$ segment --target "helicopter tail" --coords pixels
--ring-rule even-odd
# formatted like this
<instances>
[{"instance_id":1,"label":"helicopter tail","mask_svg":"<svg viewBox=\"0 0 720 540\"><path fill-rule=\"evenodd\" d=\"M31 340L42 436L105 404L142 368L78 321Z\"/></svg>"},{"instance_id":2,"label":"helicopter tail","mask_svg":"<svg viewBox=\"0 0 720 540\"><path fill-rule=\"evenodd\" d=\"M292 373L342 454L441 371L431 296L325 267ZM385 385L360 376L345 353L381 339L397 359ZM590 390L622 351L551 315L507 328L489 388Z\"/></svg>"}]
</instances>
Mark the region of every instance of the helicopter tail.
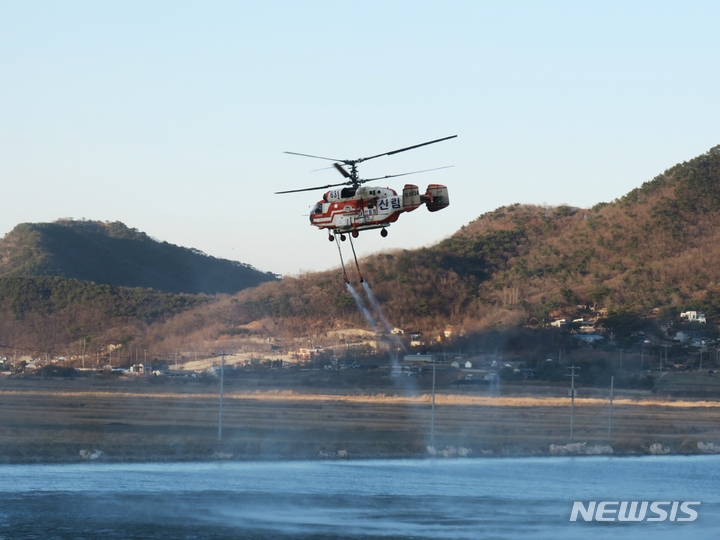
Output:
<instances>
[{"instance_id":1,"label":"helicopter tail","mask_svg":"<svg viewBox=\"0 0 720 540\"><path fill-rule=\"evenodd\" d=\"M427 189L427 192L424 194L423 199L427 197L426 202L427 209L431 212L435 212L443 209L449 206L449 194L446 186L438 184L430 184Z\"/></svg>"},{"instance_id":2,"label":"helicopter tail","mask_svg":"<svg viewBox=\"0 0 720 540\"><path fill-rule=\"evenodd\" d=\"M412 211L419 207L422 203L422 202L418 186L411 184L406 184L403 189L403 209L408 212Z\"/></svg>"}]
</instances>

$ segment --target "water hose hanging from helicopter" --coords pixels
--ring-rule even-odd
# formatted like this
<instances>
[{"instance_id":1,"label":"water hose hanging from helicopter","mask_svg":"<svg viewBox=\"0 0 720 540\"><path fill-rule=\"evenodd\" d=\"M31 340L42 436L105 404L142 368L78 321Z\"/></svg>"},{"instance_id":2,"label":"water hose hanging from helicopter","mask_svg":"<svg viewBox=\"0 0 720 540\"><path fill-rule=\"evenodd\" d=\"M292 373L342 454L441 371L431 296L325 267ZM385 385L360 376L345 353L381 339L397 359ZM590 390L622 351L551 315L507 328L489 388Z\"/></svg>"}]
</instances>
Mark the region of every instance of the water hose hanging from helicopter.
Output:
<instances>
[{"instance_id":1,"label":"water hose hanging from helicopter","mask_svg":"<svg viewBox=\"0 0 720 540\"><path fill-rule=\"evenodd\" d=\"M337 246L342 269L343 271L343 279L345 283L349 283L349 281L344 263L344 260L339 242L335 242ZM365 281L361 273L361 272L352 240L352 235L349 235L354 261L357 269L360 280L360 283L364 283Z\"/></svg>"},{"instance_id":2,"label":"water hose hanging from helicopter","mask_svg":"<svg viewBox=\"0 0 720 540\"><path fill-rule=\"evenodd\" d=\"M349 284L349 279L348 279L346 271L342 254L339 242L335 242L338 248L339 255L343 272L343 279L346 284Z\"/></svg>"},{"instance_id":3,"label":"water hose hanging from helicopter","mask_svg":"<svg viewBox=\"0 0 720 540\"><path fill-rule=\"evenodd\" d=\"M353 234L352 234L348 236L352 250L353 255L356 266L360 280L360 283L364 283L365 281L361 273L355 250L354 251L354 246L352 238L353 238Z\"/></svg>"}]
</instances>

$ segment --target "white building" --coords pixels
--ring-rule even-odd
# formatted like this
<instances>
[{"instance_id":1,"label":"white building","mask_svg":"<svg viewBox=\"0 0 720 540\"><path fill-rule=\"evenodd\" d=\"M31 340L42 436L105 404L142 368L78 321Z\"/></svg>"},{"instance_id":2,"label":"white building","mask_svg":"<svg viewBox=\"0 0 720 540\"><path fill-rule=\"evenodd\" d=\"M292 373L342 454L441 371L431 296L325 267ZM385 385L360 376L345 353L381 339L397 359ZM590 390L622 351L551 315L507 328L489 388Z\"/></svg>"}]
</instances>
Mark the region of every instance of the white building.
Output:
<instances>
[{"instance_id":1,"label":"white building","mask_svg":"<svg viewBox=\"0 0 720 540\"><path fill-rule=\"evenodd\" d=\"M697 311L687 311L680 313L680 317L688 320L688 322L696 322L704 324L706 323L706 315L702 313L698 313Z\"/></svg>"}]
</instances>

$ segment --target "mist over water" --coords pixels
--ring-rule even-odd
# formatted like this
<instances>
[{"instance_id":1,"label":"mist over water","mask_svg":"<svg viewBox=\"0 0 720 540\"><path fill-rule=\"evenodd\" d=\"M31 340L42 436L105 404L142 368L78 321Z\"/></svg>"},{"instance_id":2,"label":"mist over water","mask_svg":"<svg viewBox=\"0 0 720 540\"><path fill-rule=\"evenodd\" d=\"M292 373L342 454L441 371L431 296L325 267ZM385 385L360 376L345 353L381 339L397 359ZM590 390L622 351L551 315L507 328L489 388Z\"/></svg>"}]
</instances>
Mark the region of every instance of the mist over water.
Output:
<instances>
[{"instance_id":1,"label":"mist over water","mask_svg":"<svg viewBox=\"0 0 720 540\"><path fill-rule=\"evenodd\" d=\"M720 529L720 495L715 487L720 480L720 456L628 458L525 458L503 459L315 461L41 465L0 465L0 538L85 539L113 540L123 538L154 540L196 538L366 538L467 539L481 538L628 539L647 536L655 539L716 537ZM602 523L568 522L572 506L575 501L621 500L701 501L698 521L690 523Z\"/></svg>"}]
</instances>

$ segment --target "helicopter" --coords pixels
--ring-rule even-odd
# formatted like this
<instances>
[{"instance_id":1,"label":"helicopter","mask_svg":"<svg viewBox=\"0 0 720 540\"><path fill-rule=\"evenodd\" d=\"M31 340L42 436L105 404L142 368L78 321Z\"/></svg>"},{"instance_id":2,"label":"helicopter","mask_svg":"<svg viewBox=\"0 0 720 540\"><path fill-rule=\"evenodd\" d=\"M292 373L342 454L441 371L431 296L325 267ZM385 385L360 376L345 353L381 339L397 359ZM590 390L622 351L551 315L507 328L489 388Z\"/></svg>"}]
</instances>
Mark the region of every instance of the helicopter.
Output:
<instances>
[{"instance_id":1,"label":"helicopter","mask_svg":"<svg viewBox=\"0 0 720 540\"><path fill-rule=\"evenodd\" d=\"M447 187L440 184L430 184L423 194L415 184L405 184L401 194L388 187L365 186L366 183L447 168L443 167L366 179L360 179L358 171L358 165L368 160L392 155L458 137L454 135L367 157L355 159L337 159L294 152L284 152L287 154L333 161L333 167L347 180L341 183L277 192L275 194L284 194L335 188L324 193L322 199L313 206L310 213L310 223L320 229L328 229L328 239L333 242L338 235L341 241L346 241L346 233L357 239L361 231L379 229L382 237L388 236L387 227L398 220L401 213L413 211L424 203L430 212L436 212L449 206L449 196Z\"/></svg>"}]
</instances>

